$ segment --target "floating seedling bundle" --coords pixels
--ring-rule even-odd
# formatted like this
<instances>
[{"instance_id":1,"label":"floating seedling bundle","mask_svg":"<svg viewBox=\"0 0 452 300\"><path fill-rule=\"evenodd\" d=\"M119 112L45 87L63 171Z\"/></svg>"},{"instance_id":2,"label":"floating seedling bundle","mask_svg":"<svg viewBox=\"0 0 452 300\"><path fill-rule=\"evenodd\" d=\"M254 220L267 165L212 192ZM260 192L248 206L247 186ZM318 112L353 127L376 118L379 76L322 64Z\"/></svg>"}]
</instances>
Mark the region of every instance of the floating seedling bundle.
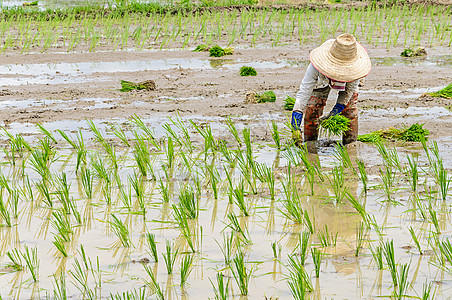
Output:
<instances>
[{"instance_id":1,"label":"floating seedling bundle","mask_svg":"<svg viewBox=\"0 0 452 300\"><path fill-rule=\"evenodd\" d=\"M267 91L259 95L257 92L248 92L246 95L246 103L256 103L275 102L276 100L276 96L274 92L272 91Z\"/></svg>"},{"instance_id":2,"label":"floating seedling bundle","mask_svg":"<svg viewBox=\"0 0 452 300\"><path fill-rule=\"evenodd\" d=\"M444 88L436 92L429 93L427 94L433 97L440 97L445 98L452 99L452 83L450 84Z\"/></svg>"}]
</instances>

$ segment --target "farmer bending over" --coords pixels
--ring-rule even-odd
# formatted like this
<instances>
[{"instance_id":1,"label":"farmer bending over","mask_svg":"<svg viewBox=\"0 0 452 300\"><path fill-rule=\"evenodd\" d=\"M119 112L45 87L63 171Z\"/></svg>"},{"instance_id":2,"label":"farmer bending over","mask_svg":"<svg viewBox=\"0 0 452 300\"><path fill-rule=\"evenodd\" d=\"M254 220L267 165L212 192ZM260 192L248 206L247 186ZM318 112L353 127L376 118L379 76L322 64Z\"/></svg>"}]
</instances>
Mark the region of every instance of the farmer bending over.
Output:
<instances>
[{"instance_id":1,"label":"farmer bending over","mask_svg":"<svg viewBox=\"0 0 452 300\"><path fill-rule=\"evenodd\" d=\"M294 138L297 143L301 142L301 131L300 127L303 119L303 113L305 113L304 126L304 141L313 141L318 139L318 133L319 117L323 114L323 110L327 99L331 89L338 90L338 96L336 104L327 116L320 118L320 121L341 113L350 120L350 130L343 134L343 144L347 144L357 140L358 128L358 117L357 104L359 79L368 75L371 68L371 64L370 59L364 47L358 43L353 35L349 34L342 34L335 39L331 39L327 41L320 46L310 52L310 64L307 69L299 89L296 95L296 101L293 108L291 122L294 132Z\"/></svg>"}]
</instances>

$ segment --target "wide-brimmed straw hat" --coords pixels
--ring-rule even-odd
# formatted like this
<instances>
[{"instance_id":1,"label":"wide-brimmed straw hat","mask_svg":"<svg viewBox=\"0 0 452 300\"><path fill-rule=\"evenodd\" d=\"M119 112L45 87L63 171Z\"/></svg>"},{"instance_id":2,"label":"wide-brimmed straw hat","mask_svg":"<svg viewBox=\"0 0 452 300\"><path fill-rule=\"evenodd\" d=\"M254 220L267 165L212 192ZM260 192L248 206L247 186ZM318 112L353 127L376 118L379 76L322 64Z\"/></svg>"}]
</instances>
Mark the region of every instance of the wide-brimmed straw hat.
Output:
<instances>
[{"instance_id":1,"label":"wide-brimmed straw hat","mask_svg":"<svg viewBox=\"0 0 452 300\"><path fill-rule=\"evenodd\" d=\"M345 33L339 36L335 39L328 40L318 47L311 51L310 56L310 60L313 65L319 72L328 77L337 81L348 82L359 79L368 75L371 69L371 62L369 57L365 48L358 43L353 35Z\"/></svg>"}]
</instances>

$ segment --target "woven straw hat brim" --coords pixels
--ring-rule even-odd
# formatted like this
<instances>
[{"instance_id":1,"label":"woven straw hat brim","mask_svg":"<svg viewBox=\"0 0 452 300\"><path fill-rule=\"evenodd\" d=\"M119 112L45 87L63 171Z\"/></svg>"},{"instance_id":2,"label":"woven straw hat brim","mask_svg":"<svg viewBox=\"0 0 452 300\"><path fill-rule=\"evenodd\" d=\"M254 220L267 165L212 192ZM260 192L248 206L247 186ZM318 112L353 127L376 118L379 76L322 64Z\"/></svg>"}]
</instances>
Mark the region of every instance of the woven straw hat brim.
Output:
<instances>
[{"instance_id":1,"label":"woven straw hat brim","mask_svg":"<svg viewBox=\"0 0 452 300\"><path fill-rule=\"evenodd\" d=\"M358 43L356 43L357 48L356 55L352 60L342 60L337 58L332 55L330 50L335 40L332 39L327 41L320 46L311 51L310 56L310 60L314 67L321 73L329 78L343 82L350 82L359 79L368 75L371 69L371 62L369 57L365 48Z\"/></svg>"}]
</instances>

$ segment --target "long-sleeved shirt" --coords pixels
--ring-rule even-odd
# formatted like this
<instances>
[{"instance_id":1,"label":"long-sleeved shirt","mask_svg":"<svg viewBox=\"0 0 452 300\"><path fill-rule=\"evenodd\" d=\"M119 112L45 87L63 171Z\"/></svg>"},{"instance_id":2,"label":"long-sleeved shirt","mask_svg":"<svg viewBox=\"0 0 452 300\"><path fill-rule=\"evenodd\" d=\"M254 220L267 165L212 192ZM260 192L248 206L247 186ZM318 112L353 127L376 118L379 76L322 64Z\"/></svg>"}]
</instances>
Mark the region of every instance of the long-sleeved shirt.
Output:
<instances>
[{"instance_id":1,"label":"long-sleeved shirt","mask_svg":"<svg viewBox=\"0 0 452 300\"><path fill-rule=\"evenodd\" d=\"M312 64L309 64L301 84L299 90L296 95L296 101L293 108L293 111L298 111L304 113L305 111L308 99L310 98L314 89L323 88L330 85L329 78L324 75L317 70ZM344 105L348 103L351 98L353 94L358 92L359 79L351 82L347 82L345 87L345 91L339 91L338 96L337 103Z\"/></svg>"}]
</instances>

